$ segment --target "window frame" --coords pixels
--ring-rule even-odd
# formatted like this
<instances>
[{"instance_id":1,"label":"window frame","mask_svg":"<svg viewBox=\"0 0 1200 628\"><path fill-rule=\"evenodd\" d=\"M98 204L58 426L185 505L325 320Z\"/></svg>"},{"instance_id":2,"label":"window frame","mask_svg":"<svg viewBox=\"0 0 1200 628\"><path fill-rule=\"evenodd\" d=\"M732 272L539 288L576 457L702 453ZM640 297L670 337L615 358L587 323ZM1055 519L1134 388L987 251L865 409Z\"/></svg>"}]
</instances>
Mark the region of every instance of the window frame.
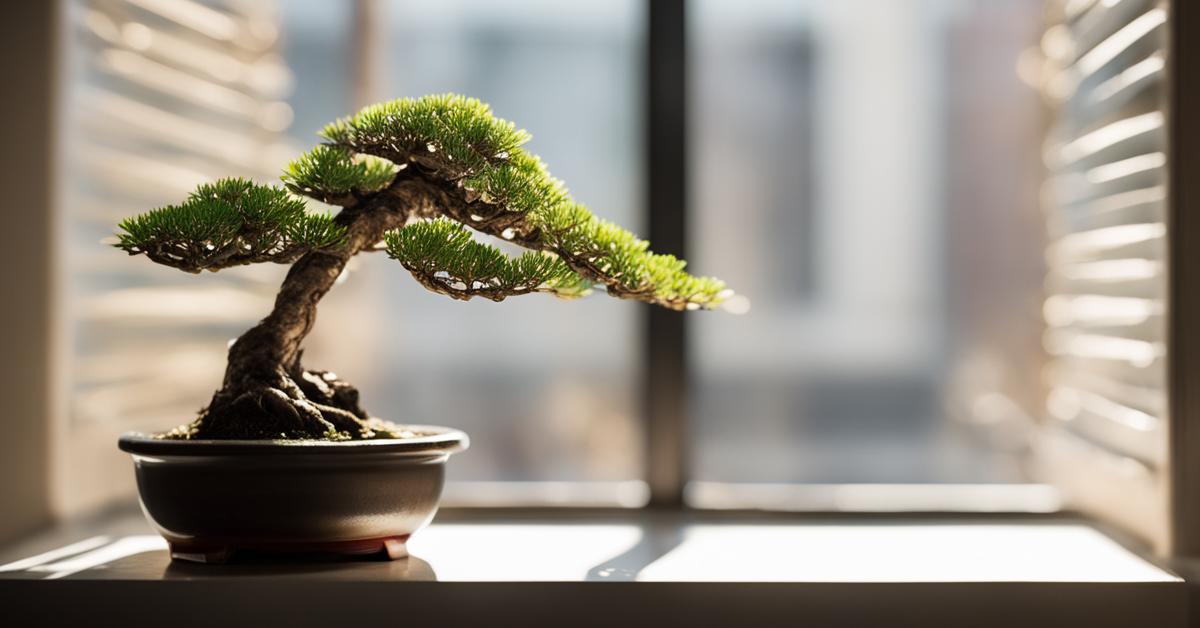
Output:
<instances>
[{"instance_id":1,"label":"window frame","mask_svg":"<svg viewBox=\"0 0 1200 628\"><path fill-rule=\"evenodd\" d=\"M1200 320L1200 228L1200 179L1195 175L1200 164L1200 122L1185 113L1200 111L1200 89L1191 78L1200 66L1200 51L1185 42L1200 35L1200 11L1195 3L1173 0L1167 3L1167 48L1166 119L1168 131L1167 224L1168 252L1167 390L1168 396L1168 493L1163 508L1168 514L1169 527L1157 548L1164 555L1200 557L1200 390L1195 386L1200 374L1200 333L1194 324Z\"/></svg>"},{"instance_id":2,"label":"window frame","mask_svg":"<svg viewBox=\"0 0 1200 628\"><path fill-rule=\"evenodd\" d=\"M647 212L647 236L659 252L686 258L688 201L687 38L686 0L647 0L647 21L644 66L644 124L645 206L654 210ZM687 313L655 308L642 308L643 377L639 378L642 421L645 432L645 476L649 489L649 504L658 507L685 507L684 490L689 478L687 454L688 431L688 403L690 388Z\"/></svg>"}]
</instances>

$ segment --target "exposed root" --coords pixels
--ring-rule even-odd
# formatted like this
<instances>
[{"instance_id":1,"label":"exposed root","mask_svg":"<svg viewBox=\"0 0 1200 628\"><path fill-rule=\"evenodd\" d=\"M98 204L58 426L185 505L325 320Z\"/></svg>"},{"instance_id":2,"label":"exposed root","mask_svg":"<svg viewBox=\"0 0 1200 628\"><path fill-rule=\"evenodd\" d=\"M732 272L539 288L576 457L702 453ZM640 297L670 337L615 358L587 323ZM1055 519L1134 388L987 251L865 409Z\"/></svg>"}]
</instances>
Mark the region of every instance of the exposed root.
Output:
<instances>
[{"instance_id":1,"label":"exposed root","mask_svg":"<svg viewBox=\"0 0 1200 628\"><path fill-rule=\"evenodd\" d=\"M316 403L349 413L360 419L366 419L368 414L360 408L358 390L351 385L337 378L334 373L326 371L312 371L299 369L299 375L294 380L305 396Z\"/></svg>"},{"instance_id":2,"label":"exposed root","mask_svg":"<svg viewBox=\"0 0 1200 628\"><path fill-rule=\"evenodd\" d=\"M195 421L164 434L165 438L226 440L230 439L353 440L385 438L402 438L410 434L397 426L369 417L358 404L358 390L331 373L322 371L307 371L297 367L292 374L280 368L266 377L245 378L217 392L208 406Z\"/></svg>"}]
</instances>

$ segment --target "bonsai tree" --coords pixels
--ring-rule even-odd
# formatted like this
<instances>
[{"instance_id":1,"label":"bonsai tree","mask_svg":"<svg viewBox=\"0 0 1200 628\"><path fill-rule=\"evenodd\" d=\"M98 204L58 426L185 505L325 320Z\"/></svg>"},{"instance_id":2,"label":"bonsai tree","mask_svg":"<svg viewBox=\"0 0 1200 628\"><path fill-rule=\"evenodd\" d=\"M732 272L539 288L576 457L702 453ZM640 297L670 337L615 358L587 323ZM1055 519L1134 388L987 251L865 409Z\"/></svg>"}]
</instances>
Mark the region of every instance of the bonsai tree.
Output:
<instances>
[{"instance_id":1,"label":"bonsai tree","mask_svg":"<svg viewBox=\"0 0 1200 628\"><path fill-rule=\"evenodd\" d=\"M562 183L550 176L540 159L521 148L531 135L492 115L487 104L453 94L378 103L322 129L325 142L287 165L280 188L235 178L200 185L186 200L121 221L116 247L192 274L259 262L291 264L269 315L231 344L223 384L193 422L169 432L166 437L196 439L372 439L404 436L402 428L371 417L360 407L357 389L328 372L302 366L302 342L313 327L318 304L356 254L383 249L427 289L460 300L480 297L496 301L537 291L574 299L599 288L609 295L679 310L712 308L730 295L719 280L686 274L684 260L649 252L647 242L596 216L572 198ZM468 229L530 249L516 258L475 239ZM308 212L302 196L342 208L336 215Z\"/></svg>"}]
</instances>

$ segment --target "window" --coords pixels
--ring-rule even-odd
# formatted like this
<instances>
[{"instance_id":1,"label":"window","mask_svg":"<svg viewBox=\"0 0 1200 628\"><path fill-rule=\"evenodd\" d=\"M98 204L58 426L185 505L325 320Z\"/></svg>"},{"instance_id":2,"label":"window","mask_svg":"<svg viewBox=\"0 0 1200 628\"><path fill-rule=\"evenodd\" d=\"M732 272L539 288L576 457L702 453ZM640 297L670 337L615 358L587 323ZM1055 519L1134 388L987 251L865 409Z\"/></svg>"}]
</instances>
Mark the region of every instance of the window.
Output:
<instances>
[{"instance_id":1,"label":"window","mask_svg":"<svg viewBox=\"0 0 1200 628\"><path fill-rule=\"evenodd\" d=\"M402 0L256 3L209 0L76 0L67 4L62 239L70 451L62 453L64 501L79 511L132 493L126 460L110 446L117 432L181 423L207 400L222 371L225 343L266 311L283 268L253 267L194 279L99 247L121 215L175 200L198 181L230 173L271 181L291 156L316 142L319 126L372 100L452 90L478 96L535 135L531 147L592 208L689 257L696 272L720 275L752 302L748 313L650 317L645 307L599 298L566 305L535 296L504 303L455 303L421 289L385 260L357 259L350 277L325 301L305 359L356 382L374 413L404 422L458 425L473 435L473 449L450 465L452 503L644 505L651 461L666 458L686 473L672 480L692 507L842 510L947 509L1056 510L1060 494L1154 539L1165 525L1167 317L1165 37L1170 15L1152 0L947 0L740 2ZM656 181L645 144L665 140L683 151L687 201L665 210L646 201L675 183ZM665 35L676 48L665 70L687 84L686 97L662 110L646 80ZM664 363L683 385L676 391L645 366ZM681 115L687 120L684 138L655 133ZM647 451L647 432L668 438L664 450ZM683 338L682 347L646 334L647 328ZM681 408L682 426L654 409ZM1112 509L1112 490L1134 506Z\"/></svg>"},{"instance_id":2,"label":"window","mask_svg":"<svg viewBox=\"0 0 1200 628\"><path fill-rule=\"evenodd\" d=\"M697 317L692 326L695 350L695 476L703 482L693 497L713 505L738 498L737 491L721 490L721 483L832 484L1010 484L1030 481L1025 455L1038 395L1042 225L1037 206L1040 106L1037 91L1018 77L1016 59L1039 37L1041 2L923 1L899 2L691 2L694 265L720 271L754 302L746 317Z\"/></svg>"}]
</instances>

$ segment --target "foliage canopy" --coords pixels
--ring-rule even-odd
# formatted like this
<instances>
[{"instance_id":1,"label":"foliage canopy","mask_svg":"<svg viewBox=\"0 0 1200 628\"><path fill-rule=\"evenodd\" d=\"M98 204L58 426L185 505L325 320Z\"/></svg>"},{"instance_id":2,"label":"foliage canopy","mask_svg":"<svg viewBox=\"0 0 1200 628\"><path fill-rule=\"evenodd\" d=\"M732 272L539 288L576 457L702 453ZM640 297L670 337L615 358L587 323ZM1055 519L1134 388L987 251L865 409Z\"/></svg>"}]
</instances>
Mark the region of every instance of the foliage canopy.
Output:
<instances>
[{"instance_id":1,"label":"foliage canopy","mask_svg":"<svg viewBox=\"0 0 1200 628\"><path fill-rule=\"evenodd\" d=\"M600 219L572 198L564 184L551 176L540 159L522 148L531 135L494 116L487 105L475 99L449 94L395 100L367 107L355 115L330 124L320 133L327 141L288 164L282 177L284 188L255 184L238 178L202 185L181 204L163 207L121 222L117 246L132 254L144 253L154 261L194 272L263 261L290 263L309 251L336 253L346 242L343 217L307 212L299 195L348 208L386 206L387 195L406 180L420 179L437 187L447 202L436 208L437 216L423 216L385 234L386 251L429 289L463 300L477 296L497 300L520 293L543 292L575 298L598 286L613 296L635 299L677 309L713 308L731 294L720 280L687 274L684 260L651 252L648 243L613 223ZM464 226L531 250L512 258L495 247L478 241Z\"/></svg>"}]
</instances>

